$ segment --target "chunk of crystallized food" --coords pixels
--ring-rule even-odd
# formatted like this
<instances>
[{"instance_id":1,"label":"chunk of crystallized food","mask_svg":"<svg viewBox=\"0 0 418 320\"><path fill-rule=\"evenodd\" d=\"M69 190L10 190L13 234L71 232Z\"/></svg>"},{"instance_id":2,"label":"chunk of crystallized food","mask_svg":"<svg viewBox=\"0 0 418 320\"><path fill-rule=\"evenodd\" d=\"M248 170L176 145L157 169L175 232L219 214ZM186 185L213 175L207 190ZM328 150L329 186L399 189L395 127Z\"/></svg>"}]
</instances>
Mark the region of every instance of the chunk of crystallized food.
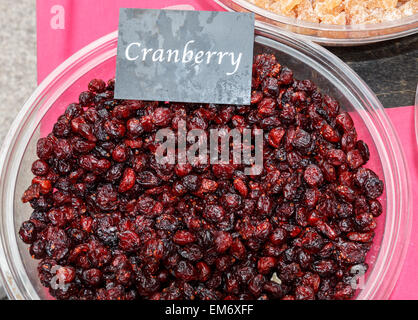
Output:
<instances>
[{"instance_id":1,"label":"chunk of crystallized food","mask_svg":"<svg viewBox=\"0 0 418 320\"><path fill-rule=\"evenodd\" d=\"M286 13L291 12L295 7L296 6L300 4L302 0L282 0L281 2L280 0L281 12Z\"/></svg>"},{"instance_id":2,"label":"chunk of crystallized food","mask_svg":"<svg viewBox=\"0 0 418 320\"><path fill-rule=\"evenodd\" d=\"M414 14L418 13L418 0L414 0L401 4L403 5L399 6L399 10L400 10L403 16L413 15Z\"/></svg>"},{"instance_id":3,"label":"chunk of crystallized food","mask_svg":"<svg viewBox=\"0 0 418 320\"><path fill-rule=\"evenodd\" d=\"M323 15L328 14L337 13L341 11L340 6L342 4L342 0L323 0L321 1L319 0L314 2L315 11L319 13L317 14Z\"/></svg>"},{"instance_id":4,"label":"chunk of crystallized food","mask_svg":"<svg viewBox=\"0 0 418 320\"><path fill-rule=\"evenodd\" d=\"M367 269L366 256L371 246L379 217L384 212L379 200L385 185L372 170L363 167L372 156L366 143L358 139L353 120L334 98L322 93L312 81L295 79L291 70L279 63L273 54L261 54L254 57L251 105L246 106L119 100L113 99L114 81L92 80L77 102L69 105L63 115L59 116L52 132L37 142L37 159L31 167L34 178L21 199L34 210L20 226L19 237L28 245L31 256L38 261L38 278L56 299L137 300L141 299L164 300L184 299L188 300L323 299L351 299L356 292L349 284L355 275L349 271L360 263ZM200 127L208 135L210 129L261 128L263 167L259 174L245 175L246 165L237 163L217 164L198 162L182 164L158 163L155 153L160 143L155 139L161 128L176 132L184 124L189 131ZM64 279L64 287L55 279Z\"/></svg>"},{"instance_id":5,"label":"chunk of crystallized food","mask_svg":"<svg viewBox=\"0 0 418 320\"><path fill-rule=\"evenodd\" d=\"M323 16L321 20L321 23L328 24L341 25L345 25L347 21L346 15L345 12L341 12L340 14L334 15L328 14Z\"/></svg>"},{"instance_id":6,"label":"chunk of crystallized food","mask_svg":"<svg viewBox=\"0 0 418 320\"><path fill-rule=\"evenodd\" d=\"M315 12L311 1L309 0L302 0L296 7L295 11L298 18L305 21L312 22L319 22L319 19Z\"/></svg>"},{"instance_id":7,"label":"chunk of crystallized food","mask_svg":"<svg viewBox=\"0 0 418 320\"><path fill-rule=\"evenodd\" d=\"M380 23L386 21L394 21L406 16L410 16L418 13L418 0L247 0L258 6L278 14L310 22L320 22L326 24L335 24L339 25L350 24Z\"/></svg>"},{"instance_id":8,"label":"chunk of crystallized food","mask_svg":"<svg viewBox=\"0 0 418 320\"><path fill-rule=\"evenodd\" d=\"M397 4L398 4L398 0L368 0L367 2L366 0L367 7L371 8L375 8L390 9L396 8Z\"/></svg>"}]
</instances>

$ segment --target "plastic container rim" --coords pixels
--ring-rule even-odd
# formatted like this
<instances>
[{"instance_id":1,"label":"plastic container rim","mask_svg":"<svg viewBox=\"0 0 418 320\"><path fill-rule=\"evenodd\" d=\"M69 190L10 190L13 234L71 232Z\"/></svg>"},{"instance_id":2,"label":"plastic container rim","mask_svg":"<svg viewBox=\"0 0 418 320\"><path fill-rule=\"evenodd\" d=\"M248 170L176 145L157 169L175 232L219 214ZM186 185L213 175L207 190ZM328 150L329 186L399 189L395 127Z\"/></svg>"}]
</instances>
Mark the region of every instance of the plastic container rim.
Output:
<instances>
[{"instance_id":1,"label":"plastic container rim","mask_svg":"<svg viewBox=\"0 0 418 320\"><path fill-rule=\"evenodd\" d=\"M326 49L299 36L270 26L256 20L256 29L262 33L283 37L288 41L293 42L302 47L306 47L314 51L323 62L329 62L328 68L331 66L338 67L340 71L344 73L368 101L363 102L369 104L370 110L381 111L374 114L385 130L384 137L390 145L391 156L399 155L393 159L396 171L395 179L397 183L396 187L404 192L405 199L399 200L397 210L403 210L398 223L389 225L386 219L385 232L390 232L390 238L384 237L382 241L386 238L391 246L383 257L379 249L378 260L386 262L373 267L373 273L378 275L367 292L361 291L357 299L383 299L388 298L396 283L403 264L411 229L411 193L407 171L407 165L403 156L402 148L396 133L382 106L377 98L360 77L343 62ZM117 30L91 43L67 59L43 80L23 106L13 123L5 139L0 152L0 228L4 231L4 219L9 217L13 222L13 214L5 217L4 213L11 207L13 211L13 200L15 181L9 182L6 189L5 179L10 172L5 170L23 124L28 120L31 112L31 107L35 105L40 95L44 92L73 67L107 46L117 38ZM5 287L6 294L12 299L34 299L36 292L22 292L16 281L25 283L28 279L24 272L24 268L16 271L8 260L10 256L10 249L4 246L7 237L16 242L11 236L0 231L0 275ZM377 283L382 277L389 281ZM403 236L403 241L396 241L398 236ZM393 253L397 253L397 261L393 260ZM391 266L391 272L388 276L388 267ZM9 208L5 208L5 204L9 204ZM95 66L104 61L96 62ZM388 133L391 138L386 137ZM387 208L387 213L391 209Z\"/></svg>"}]
</instances>

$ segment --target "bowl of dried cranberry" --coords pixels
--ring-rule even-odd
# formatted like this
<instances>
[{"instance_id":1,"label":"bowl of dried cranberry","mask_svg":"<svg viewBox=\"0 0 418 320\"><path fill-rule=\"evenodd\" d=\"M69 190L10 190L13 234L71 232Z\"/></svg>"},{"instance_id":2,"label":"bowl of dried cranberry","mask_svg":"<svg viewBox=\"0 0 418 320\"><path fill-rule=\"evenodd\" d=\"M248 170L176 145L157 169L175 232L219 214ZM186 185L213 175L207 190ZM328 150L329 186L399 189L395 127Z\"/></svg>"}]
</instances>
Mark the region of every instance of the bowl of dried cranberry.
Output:
<instances>
[{"instance_id":1,"label":"bowl of dried cranberry","mask_svg":"<svg viewBox=\"0 0 418 320\"><path fill-rule=\"evenodd\" d=\"M400 142L378 99L362 80L345 64L322 47L256 22L252 104L248 106L203 105L114 100L113 91L117 34L113 33L89 45L63 63L40 85L24 106L9 132L1 153L0 190L0 262L2 279L10 299L286 299L387 299L396 283L405 255L410 232L411 198L407 170ZM189 129L226 128L257 128L263 130L263 171L258 175L245 175L242 165L231 164L221 165L203 163L164 165L155 162L155 132L161 128L177 129L181 120L185 120Z\"/></svg>"}]
</instances>

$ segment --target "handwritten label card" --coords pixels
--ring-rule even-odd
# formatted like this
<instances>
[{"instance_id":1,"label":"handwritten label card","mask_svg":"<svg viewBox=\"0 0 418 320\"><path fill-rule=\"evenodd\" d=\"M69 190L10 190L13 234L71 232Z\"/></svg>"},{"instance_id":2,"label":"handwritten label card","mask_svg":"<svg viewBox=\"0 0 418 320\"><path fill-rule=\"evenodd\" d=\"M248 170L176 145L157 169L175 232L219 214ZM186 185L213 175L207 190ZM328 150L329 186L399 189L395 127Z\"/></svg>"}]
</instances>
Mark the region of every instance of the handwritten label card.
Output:
<instances>
[{"instance_id":1,"label":"handwritten label card","mask_svg":"<svg viewBox=\"0 0 418 320\"><path fill-rule=\"evenodd\" d=\"M120 9L115 98L124 99L200 103L231 104L250 104L254 33L254 15L249 13L159 10L147 9L125 9Z\"/></svg>"}]
</instances>

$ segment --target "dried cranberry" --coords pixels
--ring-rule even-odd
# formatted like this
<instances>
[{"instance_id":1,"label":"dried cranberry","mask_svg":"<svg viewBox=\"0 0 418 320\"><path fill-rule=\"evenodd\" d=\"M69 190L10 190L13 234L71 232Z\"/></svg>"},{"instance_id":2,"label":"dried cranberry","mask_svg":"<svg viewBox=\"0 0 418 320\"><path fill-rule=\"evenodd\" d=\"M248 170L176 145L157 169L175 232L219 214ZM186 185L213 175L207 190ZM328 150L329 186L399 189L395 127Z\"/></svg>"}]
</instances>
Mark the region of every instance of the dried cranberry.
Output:
<instances>
[{"instance_id":1,"label":"dried cranberry","mask_svg":"<svg viewBox=\"0 0 418 320\"><path fill-rule=\"evenodd\" d=\"M374 199L378 198L383 192L383 182L377 178L372 177L365 181L364 185L363 186L365 193L369 198Z\"/></svg>"},{"instance_id":2,"label":"dried cranberry","mask_svg":"<svg viewBox=\"0 0 418 320\"><path fill-rule=\"evenodd\" d=\"M310 186L314 187L320 185L323 181L323 175L321 170L318 166L314 165L309 165L305 170L304 174L304 178L305 180Z\"/></svg>"},{"instance_id":3,"label":"dried cranberry","mask_svg":"<svg viewBox=\"0 0 418 320\"><path fill-rule=\"evenodd\" d=\"M229 248L232 244L232 237L230 233L222 231L221 231L217 233L214 240L215 242L215 247L217 252L219 253L223 253L229 249Z\"/></svg>"},{"instance_id":4,"label":"dried cranberry","mask_svg":"<svg viewBox=\"0 0 418 320\"><path fill-rule=\"evenodd\" d=\"M118 188L119 192L125 192L133 188L135 181L136 178L134 170L131 168L127 168L124 172L120 183Z\"/></svg>"},{"instance_id":5,"label":"dried cranberry","mask_svg":"<svg viewBox=\"0 0 418 320\"><path fill-rule=\"evenodd\" d=\"M104 91L106 88L106 84L103 80L99 79L92 79L88 85L88 88L90 92L100 93Z\"/></svg>"},{"instance_id":6,"label":"dried cranberry","mask_svg":"<svg viewBox=\"0 0 418 320\"><path fill-rule=\"evenodd\" d=\"M98 269L89 269L84 271L82 277L85 282L89 285L94 287L99 285L102 279L102 272Z\"/></svg>"},{"instance_id":7,"label":"dried cranberry","mask_svg":"<svg viewBox=\"0 0 418 320\"><path fill-rule=\"evenodd\" d=\"M182 260L183 261L180 261L176 267L175 272L175 276L178 278L182 280L189 281L193 280L196 278L197 272L195 268L190 262Z\"/></svg>"},{"instance_id":8,"label":"dried cranberry","mask_svg":"<svg viewBox=\"0 0 418 320\"><path fill-rule=\"evenodd\" d=\"M180 245L186 245L192 243L196 241L196 238L194 234L186 230L178 230L173 237L173 242Z\"/></svg>"},{"instance_id":9,"label":"dried cranberry","mask_svg":"<svg viewBox=\"0 0 418 320\"><path fill-rule=\"evenodd\" d=\"M309 286L299 285L301 286L297 286L295 290L295 299L298 300L313 300L315 299L315 295L313 289Z\"/></svg>"},{"instance_id":10,"label":"dried cranberry","mask_svg":"<svg viewBox=\"0 0 418 320\"><path fill-rule=\"evenodd\" d=\"M203 214L203 217L211 221L215 222L219 222L223 219L225 215L225 211L224 210L221 206L217 205L211 205L207 207L206 207Z\"/></svg>"},{"instance_id":11,"label":"dried cranberry","mask_svg":"<svg viewBox=\"0 0 418 320\"><path fill-rule=\"evenodd\" d=\"M276 259L273 257L260 257L258 261L257 267L260 274L264 274L265 275L269 273L275 267L276 263Z\"/></svg>"},{"instance_id":12,"label":"dried cranberry","mask_svg":"<svg viewBox=\"0 0 418 320\"><path fill-rule=\"evenodd\" d=\"M23 242L30 244L34 242L36 239L37 234L35 226L31 221L25 221L21 226L19 231L19 235Z\"/></svg>"},{"instance_id":13,"label":"dried cranberry","mask_svg":"<svg viewBox=\"0 0 418 320\"><path fill-rule=\"evenodd\" d=\"M32 165L32 173L37 176L43 176L47 174L48 173L49 167L48 165L45 161L41 160L36 160Z\"/></svg>"},{"instance_id":14,"label":"dried cranberry","mask_svg":"<svg viewBox=\"0 0 418 320\"><path fill-rule=\"evenodd\" d=\"M152 120L155 125L161 127L168 126L171 121L171 117L172 117L170 109L166 108L159 108L155 109L152 115Z\"/></svg>"},{"instance_id":15,"label":"dried cranberry","mask_svg":"<svg viewBox=\"0 0 418 320\"><path fill-rule=\"evenodd\" d=\"M114 99L115 80L93 79L79 97L79 102L68 105L63 115L59 116L50 134L37 142L37 159L30 168L35 176L21 199L34 209L29 220L22 223L19 233L22 240L30 245L29 253L36 259L43 259L38 267L39 280L56 299L132 300L137 299L273 299L294 300L317 299L350 299L356 294L349 284L354 275L350 270L360 265L367 269L365 261L377 224L377 217L383 213L382 205L377 199L383 192L384 184L374 172L362 167L371 157L367 144L358 139L353 120L349 113L340 110L339 102L320 92L312 81L294 79L292 70L279 64L273 54L261 54L254 57L251 105L239 106L226 106ZM232 163L210 164L202 158L193 163L160 164L156 160L155 155L160 144L155 141L157 130L165 128L176 131L183 128L183 120L187 129L201 129L208 133L212 129L263 129L263 168L260 174L244 175L244 165ZM68 286L67 291L50 287L55 270ZM186 141L187 148L193 141Z\"/></svg>"},{"instance_id":16,"label":"dried cranberry","mask_svg":"<svg viewBox=\"0 0 418 320\"><path fill-rule=\"evenodd\" d=\"M268 141L271 146L275 148L278 148L280 145L280 143L285 133L285 131L284 129L279 127L280 128L275 128L271 130L268 137Z\"/></svg>"}]
</instances>

